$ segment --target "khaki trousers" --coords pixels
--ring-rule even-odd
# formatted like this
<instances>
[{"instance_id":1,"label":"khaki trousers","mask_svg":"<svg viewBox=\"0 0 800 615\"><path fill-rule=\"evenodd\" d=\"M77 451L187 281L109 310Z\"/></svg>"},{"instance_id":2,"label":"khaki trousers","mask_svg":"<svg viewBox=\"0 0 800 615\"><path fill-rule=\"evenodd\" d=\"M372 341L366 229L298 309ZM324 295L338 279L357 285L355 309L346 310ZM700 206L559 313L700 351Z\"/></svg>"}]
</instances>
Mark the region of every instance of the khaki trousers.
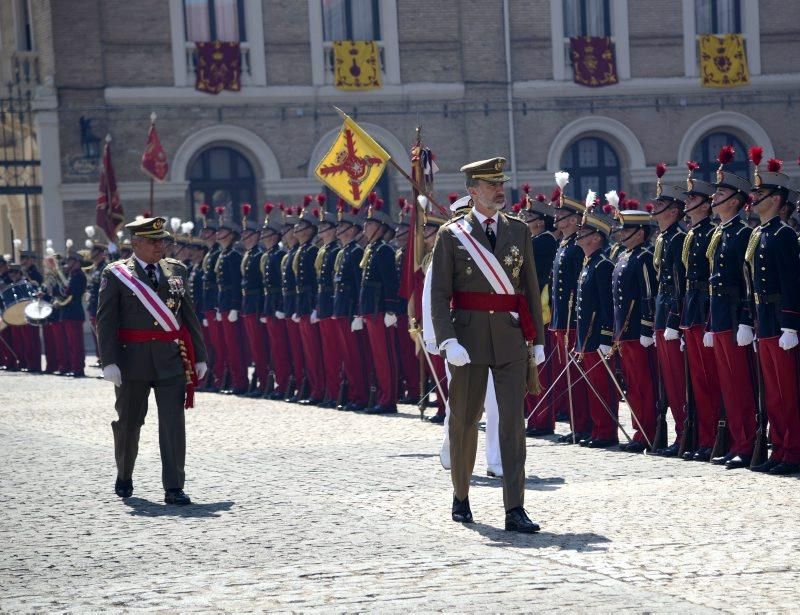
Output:
<instances>
[{"instance_id":1,"label":"khaki trousers","mask_svg":"<svg viewBox=\"0 0 800 615\"><path fill-rule=\"evenodd\" d=\"M519 361L498 366L468 364L460 367L448 365L452 377L449 386L449 402L450 408L449 427L451 465L451 474L455 497L463 501L468 495L470 479L475 465L478 436L478 422L483 412L489 370L492 369L499 414L499 436L503 473L503 497L506 511L524 505L526 445L524 415L524 399L526 391L527 358Z\"/></svg>"}]
</instances>

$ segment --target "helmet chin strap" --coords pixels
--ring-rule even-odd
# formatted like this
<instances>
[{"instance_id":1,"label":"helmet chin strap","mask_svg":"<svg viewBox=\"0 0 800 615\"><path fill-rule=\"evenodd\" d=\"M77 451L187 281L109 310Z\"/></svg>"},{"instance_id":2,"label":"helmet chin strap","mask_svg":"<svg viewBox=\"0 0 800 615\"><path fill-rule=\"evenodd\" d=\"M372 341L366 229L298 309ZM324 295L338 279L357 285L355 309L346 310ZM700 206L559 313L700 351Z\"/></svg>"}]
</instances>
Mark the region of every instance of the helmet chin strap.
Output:
<instances>
[{"instance_id":1,"label":"helmet chin strap","mask_svg":"<svg viewBox=\"0 0 800 615\"><path fill-rule=\"evenodd\" d=\"M755 201L751 204L751 208L758 206L760 203L774 195L777 191L773 189L773 190L759 200Z\"/></svg>"},{"instance_id":2,"label":"helmet chin strap","mask_svg":"<svg viewBox=\"0 0 800 615\"><path fill-rule=\"evenodd\" d=\"M690 209L685 209L683 214L687 214L693 211L703 205L710 202L708 197L706 197L695 206Z\"/></svg>"},{"instance_id":3,"label":"helmet chin strap","mask_svg":"<svg viewBox=\"0 0 800 615\"><path fill-rule=\"evenodd\" d=\"M715 208L725 203L732 198L738 195L740 193L737 191L728 196L724 199L721 201L717 203L712 202L712 208Z\"/></svg>"}]
</instances>

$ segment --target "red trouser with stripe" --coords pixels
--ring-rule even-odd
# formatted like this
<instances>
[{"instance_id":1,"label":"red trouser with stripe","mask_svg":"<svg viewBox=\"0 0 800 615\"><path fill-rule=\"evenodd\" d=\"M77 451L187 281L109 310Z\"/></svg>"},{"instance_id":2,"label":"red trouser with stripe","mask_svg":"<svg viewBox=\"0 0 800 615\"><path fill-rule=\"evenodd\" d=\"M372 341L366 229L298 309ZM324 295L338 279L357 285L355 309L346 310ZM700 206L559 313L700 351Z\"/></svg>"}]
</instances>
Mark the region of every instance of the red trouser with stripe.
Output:
<instances>
[{"instance_id":1,"label":"red trouser with stripe","mask_svg":"<svg viewBox=\"0 0 800 615\"><path fill-rule=\"evenodd\" d=\"M11 345L13 351L16 355L17 367L21 369L27 369L28 366L27 361L25 340L24 327L20 325L16 325L14 326L9 326Z\"/></svg>"},{"instance_id":2,"label":"red trouser with stripe","mask_svg":"<svg viewBox=\"0 0 800 615\"><path fill-rule=\"evenodd\" d=\"M773 445L771 459L791 463L800 463L800 393L798 389L798 348L796 347L788 351L780 349L778 336L758 340L758 356L763 378L766 411L770 426L770 438Z\"/></svg>"},{"instance_id":3,"label":"red trouser with stripe","mask_svg":"<svg viewBox=\"0 0 800 615\"><path fill-rule=\"evenodd\" d=\"M26 361L29 371L36 373L41 372L41 356L42 352L39 326L24 325L23 330L23 334L25 342L25 349Z\"/></svg>"},{"instance_id":4,"label":"red trouser with stripe","mask_svg":"<svg viewBox=\"0 0 800 615\"><path fill-rule=\"evenodd\" d=\"M305 373L304 360L304 354L299 325L293 321L287 316L283 321L286 327L289 343L291 350L292 372L295 379L295 386L298 391L301 389ZM295 391L286 391L287 397Z\"/></svg>"},{"instance_id":5,"label":"red trouser with stripe","mask_svg":"<svg viewBox=\"0 0 800 615\"><path fill-rule=\"evenodd\" d=\"M59 331L58 323L51 322L46 324L43 328L45 363L45 371L51 373L58 370L60 363L60 352L59 348L63 346L59 342Z\"/></svg>"},{"instance_id":6,"label":"red trouser with stripe","mask_svg":"<svg viewBox=\"0 0 800 615\"><path fill-rule=\"evenodd\" d=\"M556 417L554 409L555 389L548 394L547 398L542 402L542 398L557 374L552 372L556 353L553 352L555 336L554 332L546 329L544 347L546 362L539 367L539 378L542 390L540 394L535 396L530 394L526 394L526 415L529 415L527 427L533 429L555 430ZM536 408L535 414L532 412Z\"/></svg>"},{"instance_id":7,"label":"red trouser with stripe","mask_svg":"<svg viewBox=\"0 0 800 615\"><path fill-rule=\"evenodd\" d=\"M376 400L378 405L387 406L396 405L397 399L398 366L396 360L397 355L396 340L396 333L393 327L387 328L384 323L384 313L379 313L363 317L370 347L376 376L377 392Z\"/></svg>"},{"instance_id":8,"label":"red trouser with stripe","mask_svg":"<svg viewBox=\"0 0 800 615\"><path fill-rule=\"evenodd\" d=\"M420 374L419 359L416 353L416 345L409 333L409 320L407 314L397 314L398 321L396 326L397 332L399 363L400 376L405 382L405 389L408 396L415 400L419 398L420 390Z\"/></svg>"},{"instance_id":9,"label":"red trouser with stripe","mask_svg":"<svg viewBox=\"0 0 800 615\"><path fill-rule=\"evenodd\" d=\"M266 385L269 374L269 347L265 328L260 321L257 313L241 315L241 319L246 339L250 350L250 354L255 367L255 375L258 385L258 390L262 392L266 392Z\"/></svg>"},{"instance_id":10,"label":"red trouser with stripe","mask_svg":"<svg viewBox=\"0 0 800 615\"><path fill-rule=\"evenodd\" d=\"M319 320L318 325L322 348L325 384L325 399L335 402L339 396L339 391L342 380L342 370L345 357L345 347L340 343L338 326L334 318L330 317Z\"/></svg>"},{"instance_id":11,"label":"red trouser with stripe","mask_svg":"<svg viewBox=\"0 0 800 615\"><path fill-rule=\"evenodd\" d=\"M278 319L274 317L268 317L265 326L269 343L272 368L275 374L276 390L281 393L286 394L290 393L287 389L292 368L289 340L285 320Z\"/></svg>"},{"instance_id":12,"label":"red trouser with stripe","mask_svg":"<svg viewBox=\"0 0 800 615\"><path fill-rule=\"evenodd\" d=\"M8 326L0 332L0 336L2 336L2 342L0 342L0 363L11 370L19 368L17 358L14 357L20 353L19 349L15 348L13 344L12 327Z\"/></svg>"},{"instance_id":13,"label":"red trouser with stripe","mask_svg":"<svg viewBox=\"0 0 800 615\"><path fill-rule=\"evenodd\" d=\"M709 348L703 345L704 325L697 325L684 330L687 356L691 378L693 395L695 404L698 429L698 448L713 448L720 414L721 395L713 348Z\"/></svg>"},{"instance_id":14,"label":"red trouser with stripe","mask_svg":"<svg viewBox=\"0 0 800 615\"><path fill-rule=\"evenodd\" d=\"M224 339L222 333L222 322L216 320L217 311L214 309L205 311L205 319L208 324L208 336L214 352L213 375L212 386L219 387L223 386L225 373L225 350Z\"/></svg>"},{"instance_id":15,"label":"red trouser with stripe","mask_svg":"<svg viewBox=\"0 0 800 615\"><path fill-rule=\"evenodd\" d=\"M211 325L209 320L209 326L203 326L201 321L202 332L204 343L206 347L207 357L207 373L202 381L202 386L206 386L211 383L213 383L213 372L215 363L216 353L213 343L211 333ZM204 317L200 319L202 321Z\"/></svg>"},{"instance_id":16,"label":"red trouser with stripe","mask_svg":"<svg viewBox=\"0 0 800 615\"><path fill-rule=\"evenodd\" d=\"M349 401L361 405L366 405L368 401L367 366L367 359L362 352L364 331L351 332L351 319L344 317L331 318L337 334L337 341L344 354L344 371L347 381L347 396Z\"/></svg>"},{"instance_id":17,"label":"red trouser with stripe","mask_svg":"<svg viewBox=\"0 0 800 615\"><path fill-rule=\"evenodd\" d=\"M570 394L572 402L572 409L571 428L574 433L587 434L592 433L592 421L588 405L588 388L585 380L580 379L580 374L575 366L570 366L568 373L564 373L550 393L553 398L553 408L554 416L562 412L570 416ZM565 346L565 330L553 330L553 342L555 346L555 351L551 360L552 365L551 369L552 377L557 378L568 362ZM575 329L569 330L568 349L572 350L575 346ZM567 389L571 383L571 394Z\"/></svg>"},{"instance_id":18,"label":"red trouser with stripe","mask_svg":"<svg viewBox=\"0 0 800 615\"><path fill-rule=\"evenodd\" d=\"M322 354L322 345L318 324L311 324L309 315L300 316L299 329L306 370L309 381L309 399L320 400L325 399L325 373Z\"/></svg>"},{"instance_id":19,"label":"red trouser with stripe","mask_svg":"<svg viewBox=\"0 0 800 615\"><path fill-rule=\"evenodd\" d=\"M680 347L680 340L664 340L664 330L655 331L656 339L656 354L668 404L675 422L676 442L680 441L684 428L686 417L685 408L686 396L683 357Z\"/></svg>"},{"instance_id":20,"label":"red trouser with stripe","mask_svg":"<svg viewBox=\"0 0 800 615\"><path fill-rule=\"evenodd\" d=\"M605 440L618 441L618 426L609 411L613 414L613 417L618 417L618 395L615 387L611 380L607 370L597 352L588 352L581 355L581 366L591 387L587 385L588 405L593 425L590 438L597 440Z\"/></svg>"},{"instance_id":21,"label":"red trouser with stripe","mask_svg":"<svg viewBox=\"0 0 800 615\"><path fill-rule=\"evenodd\" d=\"M65 346L66 371L79 374L84 372L85 362L84 337L83 334L83 321L73 320L62 320L61 324L64 330L66 347Z\"/></svg>"},{"instance_id":22,"label":"red trouser with stripe","mask_svg":"<svg viewBox=\"0 0 800 615\"><path fill-rule=\"evenodd\" d=\"M228 320L229 311L223 311L220 316L223 320L219 321L223 348L222 374L226 367L231 377L231 388L236 391L246 391L248 387L247 368L243 352L240 346L243 331L241 321L232 322Z\"/></svg>"},{"instance_id":23,"label":"red trouser with stripe","mask_svg":"<svg viewBox=\"0 0 800 615\"><path fill-rule=\"evenodd\" d=\"M714 344L713 348L721 392L724 401L727 423L730 435L730 453L747 457L752 456L757 427L756 417L757 413L753 384L753 375L751 369L751 346L739 347L732 331L714 333Z\"/></svg>"},{"instance_id":24,"label":"red trouser with stripe","mask_svg":"<svg viewBox=\"0 0 800 615\"><path fill-rule=\"evenodd\" d=\"M643 347L638 340L627 340L620 343L620 352L621 366L627 388L626 396L631 407L632 417L632 422L635 432L633 440L646 444L648 439L652 444L655 434L657 420L656 413L656 405L657 389L655 358L656 354L652 346L648 348ZM648 436L646 440L642 432Z\"/></svg>"}]
</instances>

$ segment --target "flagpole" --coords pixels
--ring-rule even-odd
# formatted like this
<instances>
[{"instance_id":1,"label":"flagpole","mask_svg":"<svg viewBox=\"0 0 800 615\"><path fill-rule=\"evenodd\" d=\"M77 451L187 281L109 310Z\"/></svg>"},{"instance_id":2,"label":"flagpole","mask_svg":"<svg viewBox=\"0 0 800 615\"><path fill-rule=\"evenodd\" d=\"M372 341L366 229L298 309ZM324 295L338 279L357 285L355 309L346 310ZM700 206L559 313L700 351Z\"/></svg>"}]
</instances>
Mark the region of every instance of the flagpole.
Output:
<instances>
[{"instance_id":1,"label":"flagpole","mask_svg":"<svg viewBox=\"0 0 800 615\"><path fill-rule=\"evenodd\" d=\"M109 152L110 144L112 139L110 133L108 133L105 138L105 143L103 157L103 165L105 168L105 175L106 179L105 183L106 203L106 209L105 213L107 221L112 220L111 215L111 209L112 205L111 200L110 183L108 175L108 167L106 166L106 162L109 158ZM104 229L110 243L113 243L113 238L109 237L106 230Z\"/></svg>"},{"instance_id":2,"label":"flagpole","mask_svg":"<svg viewBox=\"0 0 800 615\"><path fill-rule=\"evenodd\" d=\"M154 178L149 173L150 193L150 208L151 216L155 216L154 201ZM157 116L155 112L152 112L150 116L151 123L150 128L151 133L154 128Z\"/></svg>"}]
</instances>

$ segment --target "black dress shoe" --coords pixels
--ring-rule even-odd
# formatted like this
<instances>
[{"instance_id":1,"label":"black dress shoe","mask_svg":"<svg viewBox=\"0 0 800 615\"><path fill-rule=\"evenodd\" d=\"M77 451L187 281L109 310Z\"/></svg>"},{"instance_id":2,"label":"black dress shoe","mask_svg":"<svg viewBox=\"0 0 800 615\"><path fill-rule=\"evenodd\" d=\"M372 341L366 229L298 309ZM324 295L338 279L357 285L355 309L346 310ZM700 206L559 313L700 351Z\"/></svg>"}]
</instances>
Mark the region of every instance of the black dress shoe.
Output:
<instances>
[{"instance_id":1,"label":"black dress shoe","mask_svg":"<svg viewBox=\"0 0 800 615\"><path fill-rule=\"evenodd\" d=\"M559 422L568 422L569 420L569 413L565 413L561 412L563 413L558 413L556 416L556 421Z\"/></svg>"},{"instance_id":2,"label":"black dress shoe","mask_svg":"<svg viewBox=\"0 0 800 615\"><path fill-rule=\"evenodd\" d=\"M126 480L122 480L117 477L115 484L115 491L116 495L122 498L127 498L132 496L133 492L133 486L132 479Z\"/></svg>"},{"instance_id":3,"label":"black dress shoe","mask_svg":"<svg viewBox=\"0 0 800 615\"><path fill-rule=\"evenodd\" d=\"M186 495L182 489L170 489L165 491L165 496L164 500L166 504L177 505L181 506L191 504L191 501L188 495Z\"/></svg>"},{"instance_id":4,"label":"black dress shoe","mask_svg":"<svg viewBox=\"0 0 800 615\"><path fill-rule=\"evenodd\" d=\"M394 414L398 413L397 406L393 404L389 405L377 405L371 408L364 410L365 414L375 415Z\"/></svg>"},{"instance_id":5,"label":"black dress shoe","mask_svg":"<svg viewBox=\"0 0 800 615\"><path fill-rule=\"evenodd\" d=\"M303 399L299 401L300 406L301 405L319 405L322 401L321 399L315 398L306 398L308 399Z\"/></svg>"},{"instance_id":6,"label":"black dress shoe","mask_svg":"<svg viewBox=\"0 0 800 615\"><path fill-rule=\"evenodd\" d=\"M621 450L631 453L640 453L644 452L647 448L645 443L634 440L624 445L620 445Z\"/></svg>"},{"instance_id":7,"label":"black dress shoe","mask_svg":"<svg viewBox=\"0 0 800 615\"><path fill-rule=\"evenodd\" d=\"M586 444L587 448L606 448L618 445L618 440L604 439L592 439Z\"/></svg>"},{"instance_id":8,"label":"black dress shoe","mask_svg":"<svg viewBox=\"0 0 800 615\"><path fill-rule=\"evenodd\" d=\"M506 512L505 521L505 530L523 533L535 533L540 530L540 526L537 524L531 521L526 512L522 507L517 507Z\"/></svg>"},{"instance_id":9,"label":"black dress shoe","mask_svg":"<svg viewBox=\"0 0 800 615\"><path fill-rule=\"evenodd\" d=\"M695 452L692 458L695 461L701 461L706 462L710 460L711 456L711 448L702 448Z\"/></svg>"},{"instance_id":10,"label":"black dress shoe","mask_svg":"<svg viewBox=\"0 0 800 615\"><path fill-rule=\"evenodd\" d=\"M366 406L365 404L355 403L357 402L350 402L352 403L348 403L345 409L349 411L359 412L363 412L365 410Z\"/></svg>"},{"instance_id":11,"label":"black dress shoe","mask_svg":"<svg viewBox=\"0 0 800 615\"><path fill-rule=\"evenodd\" d=\"M719 457L715 457L710 460L712 464L717 465L724 465L734 457L736 456L732 451L727 454Z\"/></svg>"},{"instance_id":12,"label":"black dress shoe","mask_svg":"<svg viewBox=\"0 0 800 615\"><path fill-rule=\"evenodd\" d=\"M751 457L748 456L734 455L725 463L725 468L730 470L734 469L738 469L742 468L749 467L751 462Z\"/></svg>"},{"instance_id":13,"label":"black dress shoe","mask_svg":"<svg viewBox=\"0 0 800 615\"><path fill-rule=\"evenodd\" d=\"M781 462L770 470L768 474L775 475L788 475L795 474L800 472L800 464L796 463L785 462Z\"/></svg>"},{"instance_id":14,"label":"black dress shoe","mask_svg":"<svg viewBox=\"0 0 800 615\"><path fill-rule=\"evenodd\" d=\"M265 398L267 398L273 400L281 400L285 398L286 394L282 391L274 390L276 391L268 392L270 393L265 393Z\"/></svg>"},{"instance_id":15,"label":"black dress shoe","mask_svg":"<svg viewBox=\"0 0 800 615\"><path fill-rule=\"evenodd\" d=\"M685 451L681 457L684 460L693 460L696 451Z\"/></svg>"},{"instance_id":16,"label":"black dress shoe","mask_svg":"<svg viewBox=\"0 0 800 615\"><path fill-rule=\"evenodd\" d=\"M443 424L445 419L444 415L435 414L428 419L428 422L435 424Z\"/></svg>"},{"instance_id":17,"label":"black dress shoe","mask_svg":"<svg viewBox=\"0 0 800 615\"><path fill-rule=\"evenodd\" d=\"M782 462L773 459L769 459L769 460L759 465L754 466L749 469L755 472L768 473Z\"/></svg>"},{"instance_id":18,"label":"black dress shoe","mask_svg":"<svg viewBox=\"0 0 800 615\"><path fill-rule=\"evenodd\" d=\"M470 507L468 497L462 501L458 500L456 496L453 496L452 513L452 520L461 523L473 523L473 518Z\"/></svg>"},{"instance_id":19,"label":"black dress shoe","mask_svg":"<svg viewBox=\"0 0 800 615\"><path fill-rule=\"evenodd\" d=\"M584 447L588 446L588 445L591 440L591 438L583 438L578 441L578 445L582 447Z\"/></svg>"},{"instance_id":20,"label":"black dress shoe","mask_svg":"<svg viewBox=\"0 0 800 615\"><path fill-rule=\"evenodd\" d=\"M296 395L292 395L284 399L285 402L290 403L296 403L299 401L299 397Z\"/></svg>"},{"instance_id":21,"label":"black dress shoe","mask_svg":"<svg viewBox=\"0 0 800 615\"><path fill-rule=\"evenodd\" d=\"M541 437L545 436L554 435L554 429L538 428L526 428L526 437Z\"/></svg>"}]
</instances>

